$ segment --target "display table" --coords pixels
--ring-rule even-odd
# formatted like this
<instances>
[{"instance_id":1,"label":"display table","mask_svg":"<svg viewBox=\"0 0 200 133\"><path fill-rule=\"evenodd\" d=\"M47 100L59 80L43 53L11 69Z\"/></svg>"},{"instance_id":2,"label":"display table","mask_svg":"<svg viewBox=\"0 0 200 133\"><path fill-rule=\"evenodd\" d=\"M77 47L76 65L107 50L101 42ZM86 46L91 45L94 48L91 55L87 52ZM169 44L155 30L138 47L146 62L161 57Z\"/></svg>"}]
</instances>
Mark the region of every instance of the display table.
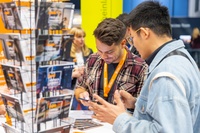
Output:
<instances>
[{"instance_id":1,"label":"display table","mask_svg":"<svg viewBox=\"0 0 200 133\"><path fill-rule=\"evenodd\" d=\"M108 123L101 122L97 120L93 119L92 119L91 115L94 113L92 111L76 110L71 110L69 113L69 117L75 119L91 119L95 122L103 125L104 126L100 126L88 129L83 130L73 129L73 127L70 131L70 133L114 133L114 131L112 129L112 125ZM5 133L4 129L3 128L1 123L6 121L5 120L5 119L2 115L0 118L0 133Z\"/></svg>"}]
</instances>

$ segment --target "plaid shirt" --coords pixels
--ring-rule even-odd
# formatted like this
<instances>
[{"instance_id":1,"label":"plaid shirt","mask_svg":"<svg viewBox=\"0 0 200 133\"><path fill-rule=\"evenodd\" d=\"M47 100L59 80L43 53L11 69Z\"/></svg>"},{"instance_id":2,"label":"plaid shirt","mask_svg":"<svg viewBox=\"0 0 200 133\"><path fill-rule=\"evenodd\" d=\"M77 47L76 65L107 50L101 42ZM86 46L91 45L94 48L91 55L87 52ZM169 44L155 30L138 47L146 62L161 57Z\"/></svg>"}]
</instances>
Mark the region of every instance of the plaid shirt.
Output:
<instances>
[{"instance_id":1,"label":"plaid shirt","mask_svg":"<svg viewBox=\"0 0 200 133\"><path fill-rule=\"evenodd\" d=\"M147 65L144 60L143 60L139 57L133 54L128 50L127 51L127 56L123 66L122 67L116 79L115 84L113 84L114 90L118 89L120 90L124 90L128 91L131 95L136 97L139 94L144 82L145 72L147 72ZM103 71L104 62L102 58L96 53L90 55L86 62L86 67L83 77L79 78L77 81L77 83L76 88L81 87L85 88L89 93L91 98L92 98L92 94L94 93L98 94L98 89L100 85L100 81L101 75ZM113 96L112 94L112 98L113 100Z\"/></svg>"}]
</instances>

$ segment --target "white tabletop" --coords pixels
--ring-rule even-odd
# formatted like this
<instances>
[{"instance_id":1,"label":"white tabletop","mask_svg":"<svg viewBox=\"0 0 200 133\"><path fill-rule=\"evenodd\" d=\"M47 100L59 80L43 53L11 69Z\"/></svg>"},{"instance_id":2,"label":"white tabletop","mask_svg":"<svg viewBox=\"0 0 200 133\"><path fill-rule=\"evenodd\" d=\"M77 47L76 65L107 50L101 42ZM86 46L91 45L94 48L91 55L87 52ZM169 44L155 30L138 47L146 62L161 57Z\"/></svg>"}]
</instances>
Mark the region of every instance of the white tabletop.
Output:
<instances>
[{"instance_id":1,"label":"white tabletop","mask_svg":"<svg viewBox=\"0 0 200 133\"><path fill-rule=\"evenodd\" d=\"M80 133L114 133L114 131L112 129L112 125L108 123L101 122L97 120L93 119L94 121L103 125L104 126L101 126L89 129L83 130L84 131L73 129L69 132L71 133L77 133L75 132ZM69 116L75 119L88 119L86 118L90 119L92 114L94 113L90 111L77 110L73 110L75 111L70 111Z\"/></svg>"},{"instance_id":2,"label":"white tabletop","mask_svg":"<svg viewBox=\"0 0 200 133\"><path fill-rule=\"evenodd\" d=\"M114 131L112 129L112 125L108 123L101 122L95 119L92 120L94 121L103 125L103 126L96 127L84 130L71 129L70 132L71 133L104 133L102 132L109 133L114 133ZM94 113L90 111L76 110L71 110L69 114L69 117L76 119L92 119L91 116ZM0 117L0 133L5 133L4 129L3 128L1 123L4 122L5 122L5 118L4 117Z\"/></svg>"}]
</instances>

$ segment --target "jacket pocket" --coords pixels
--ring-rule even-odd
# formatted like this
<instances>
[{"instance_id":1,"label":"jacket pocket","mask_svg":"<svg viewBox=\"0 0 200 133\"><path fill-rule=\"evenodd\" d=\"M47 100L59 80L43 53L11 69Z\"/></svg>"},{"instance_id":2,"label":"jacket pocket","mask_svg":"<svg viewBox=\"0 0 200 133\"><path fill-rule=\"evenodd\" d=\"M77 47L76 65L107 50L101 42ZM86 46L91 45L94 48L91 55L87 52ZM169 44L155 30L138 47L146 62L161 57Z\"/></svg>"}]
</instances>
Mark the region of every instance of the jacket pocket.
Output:
<instances>
[{"instance_id":1,"label":"jacket pocket","mask_svg":"<svg viewBox=\"0 0 200 133\"><path fill-rule=\"evenodd\" d=\"M137 100L135 108L137 113L141 113L140 114L141 115L146 115L147 105L147 99L141 96L139 96ZM139 115L139 114L138 114L138 115Z\"/></svg>"}]
</instances>

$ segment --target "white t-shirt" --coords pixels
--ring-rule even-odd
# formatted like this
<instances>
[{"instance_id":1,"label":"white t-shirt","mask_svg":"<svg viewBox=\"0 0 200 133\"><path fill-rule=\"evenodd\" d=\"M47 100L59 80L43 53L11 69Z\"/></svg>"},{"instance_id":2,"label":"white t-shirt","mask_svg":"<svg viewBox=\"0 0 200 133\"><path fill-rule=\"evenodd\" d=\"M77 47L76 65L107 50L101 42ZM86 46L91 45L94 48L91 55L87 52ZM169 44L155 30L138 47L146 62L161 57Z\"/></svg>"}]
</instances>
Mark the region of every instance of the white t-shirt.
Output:
<instances>
[{"instance_id":1,"label":"white t-shirt","mask_svg":"<svg viewBox=\"0 0 200 133\"><path fill-rule=\"evenodd\" d=\"M84 66L84 61L82 52L78 52L80 53L76 53L77 65L77 66L82 67L80 66Z\"/></svg>"}]
</instances>

